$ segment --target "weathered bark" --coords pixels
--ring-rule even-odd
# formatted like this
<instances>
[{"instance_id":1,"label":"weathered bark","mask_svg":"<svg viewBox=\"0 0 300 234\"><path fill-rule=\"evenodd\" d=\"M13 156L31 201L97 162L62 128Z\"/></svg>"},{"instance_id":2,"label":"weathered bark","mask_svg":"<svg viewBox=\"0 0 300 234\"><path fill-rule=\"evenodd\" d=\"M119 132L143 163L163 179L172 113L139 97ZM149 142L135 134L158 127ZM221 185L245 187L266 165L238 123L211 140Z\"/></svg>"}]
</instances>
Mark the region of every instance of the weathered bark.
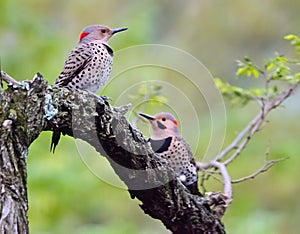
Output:
<instances>
[{"instance_id":1,"label":"weathered bark","mask_svg":"<svg viewBox=\"0 0 300 234\"><path fill-rule=\"evenodd\" d=\"M165 165L164 160L154 153L141 133L130 125L124 116L128 107L115 108L95 96L84 91L71 91L67 89L59 89L48 87L46 82L37 77L33 82L24 82L30 88L15 87L11 86L5 90L1 90L0 122L1 172L0 184L1 188L1 217L0 221L1 233L5 230L11 233L28 233L26 213L27 209L26 176L26 161L27 149L32 141L37 138L40 132L46 130L59 131L75 138L79 138L94 146L97 151L107 158L118 176L122 179L129 189L130 195L142 201L141 208L152 217L161 220L168 229L175 233L225 233L224 228L218 217L208 206L204 198L190 194L175 177L173 171Z\"/></svg>"},{"instance_id":2,"label":"weathered bark","mask_svg":"<svg viewBox=\"0 0 300 234\"><path fill-rule=\"evenodd\" d=\"M0 191L1 195L0 200L0 233L28 233L28 222L27 215L28 205L26 180L27 182L26 159L29 145L39 134L43 128L43 111L44 95L46 91L46 86L44 81L40 80L33 82L24 83L23 87L15 88L10 88L6 90L0 89L0 150L1 154L0 161Z\"/></svg>"}]
</instances>

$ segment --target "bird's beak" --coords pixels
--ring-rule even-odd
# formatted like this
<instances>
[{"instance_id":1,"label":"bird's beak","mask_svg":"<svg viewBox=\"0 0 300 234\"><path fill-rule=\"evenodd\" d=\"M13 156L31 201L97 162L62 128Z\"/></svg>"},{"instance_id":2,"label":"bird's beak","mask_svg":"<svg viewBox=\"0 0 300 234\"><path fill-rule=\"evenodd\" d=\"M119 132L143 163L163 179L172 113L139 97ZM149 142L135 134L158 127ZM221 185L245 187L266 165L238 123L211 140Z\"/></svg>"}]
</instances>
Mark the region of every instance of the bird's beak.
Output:
<instances>
[{"instance_id":1,"label":"bird's beak","mask_svg":"<svg viewBox=\"0 0 300 234\"><path fill-rule=\"evenodd\" d=\"M155 117L142 113L139 113L140 116L145 118L150 121L151 121L155 120Z\"/></svg>"},{"instance_id":2,"label":"bird's beak","mask_svg":"<svg viewBox=\"0 0 300 234\"><path fill-rule=\"evenodd\" d=\"M112 29L112 35L119 32L127 30L129 28L115 28L117 29Z\"/></svg>"}]
</instances>

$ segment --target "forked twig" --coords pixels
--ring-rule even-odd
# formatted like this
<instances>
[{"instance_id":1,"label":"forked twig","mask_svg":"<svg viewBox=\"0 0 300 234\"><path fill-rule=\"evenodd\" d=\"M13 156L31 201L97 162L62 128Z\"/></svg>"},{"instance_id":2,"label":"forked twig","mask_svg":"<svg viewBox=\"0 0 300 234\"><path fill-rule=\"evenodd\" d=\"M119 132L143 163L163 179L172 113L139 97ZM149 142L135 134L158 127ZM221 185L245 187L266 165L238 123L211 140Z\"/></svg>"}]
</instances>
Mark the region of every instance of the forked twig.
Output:
<instances>
[{"instance_id":1,"label":"forked twig","mask_svg":"<svg viewBox=\"0 0 300 234\"><path fill-rule=\"evenodd\" d=\"M266 156L265 162L264 160L264 165L259 169L255 172L247 176L240 178L241 179L231 180L232 185L233 184L243 182L247 180L253 179L258 176L258 175L263 173L267 171L276 164L287 159L288 159L288 157L271 160L268 160Z\"/></svg>"},{"instance_id":2,"label":"forked twig","mask_svg":"<svg viewBox=\"0 0 300 234\"><path fill-rule=\"evenodd\" d=\"M276 95L275 97L271 98L270 97L261 99L261 110L246 127L242 130L228 147L227 147L211 161L206 163L202 162L196 162L197 169L201 171L206 171L211 168L217 168L221 175L222 175L224 187L223 193L209 193L208 197L211 205L215 207L216 211L222 216L228 206L232 200L232 184L242 182L254 178L260 174L265 172L277 163L288 158L281 158L273 160L268 160L269 152L269 148L267 149L265 161L263 166L255 172L249 175L239 179L235 180L231 180L230 176L227 170L226 166L235 160L241 153L252 138L254 134L260 130L266 121L266 116L274 109L282 104L287 98L291 96L294 91L300 83L300 80L296 83L292 84L286 89ZM221 162L230 152L234 151L225 161ZM202 180L202 185L204 182Z\"/></svg>"}]
</instances>

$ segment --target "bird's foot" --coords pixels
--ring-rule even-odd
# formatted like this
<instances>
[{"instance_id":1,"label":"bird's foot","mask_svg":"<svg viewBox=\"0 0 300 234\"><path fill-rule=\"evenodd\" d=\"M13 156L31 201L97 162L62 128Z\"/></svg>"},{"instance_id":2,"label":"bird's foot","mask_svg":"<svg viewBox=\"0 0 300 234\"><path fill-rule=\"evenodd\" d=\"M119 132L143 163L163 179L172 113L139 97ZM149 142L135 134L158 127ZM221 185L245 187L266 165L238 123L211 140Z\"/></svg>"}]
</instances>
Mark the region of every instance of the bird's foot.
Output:
<instances>
[{"instance_id":1,"label":"bird's foot","mask_svg":"<svg viewBox=\"0 0 300 234\"><path fill-rule=\"evenodd\" d=\"M113 100L109 97L105 96L100 96L100 98L104 101L111 101Z\"/></svg>"},{"instance_id":2,"label":"bird's foot","mask_svg":"<svg viewBox=\"0 0 300 234\"><path fill-rule=\"evenodd\" d=\"M96 99L98 99L105 102L113 100L109 97L105 96L100 96L95 93L92 92L87 90L88 92L96 97L98 98Z\"/></svg>"}]
</instances>

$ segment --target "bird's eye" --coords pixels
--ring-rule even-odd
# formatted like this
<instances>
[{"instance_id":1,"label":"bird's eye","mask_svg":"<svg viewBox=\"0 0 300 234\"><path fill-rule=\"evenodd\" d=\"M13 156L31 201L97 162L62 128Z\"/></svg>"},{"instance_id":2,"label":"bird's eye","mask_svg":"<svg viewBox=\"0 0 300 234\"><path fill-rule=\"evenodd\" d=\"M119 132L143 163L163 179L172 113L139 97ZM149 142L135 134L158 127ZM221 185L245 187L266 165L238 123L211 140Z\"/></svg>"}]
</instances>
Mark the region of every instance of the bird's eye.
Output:
<instances>
[{"instance_id":1,"label":"bird's eye","mask_svg":"<svg viewBox=\"0 0 300 234\"><path fill-rule=\"evenodd\" d=\"M162 121L166 121L166 118L164 117L163 116Z\"/></svg>"},{"instance_id":2,"label":"bird's eye","mask_svg":"<svg viewBox=\"0 0 300 234\"><path fill-rule=\"evenodd\" d=\"M103 33L106 33L106 30L105 29L101 29L102 34Z\"/></svg>"}]
</instances>

